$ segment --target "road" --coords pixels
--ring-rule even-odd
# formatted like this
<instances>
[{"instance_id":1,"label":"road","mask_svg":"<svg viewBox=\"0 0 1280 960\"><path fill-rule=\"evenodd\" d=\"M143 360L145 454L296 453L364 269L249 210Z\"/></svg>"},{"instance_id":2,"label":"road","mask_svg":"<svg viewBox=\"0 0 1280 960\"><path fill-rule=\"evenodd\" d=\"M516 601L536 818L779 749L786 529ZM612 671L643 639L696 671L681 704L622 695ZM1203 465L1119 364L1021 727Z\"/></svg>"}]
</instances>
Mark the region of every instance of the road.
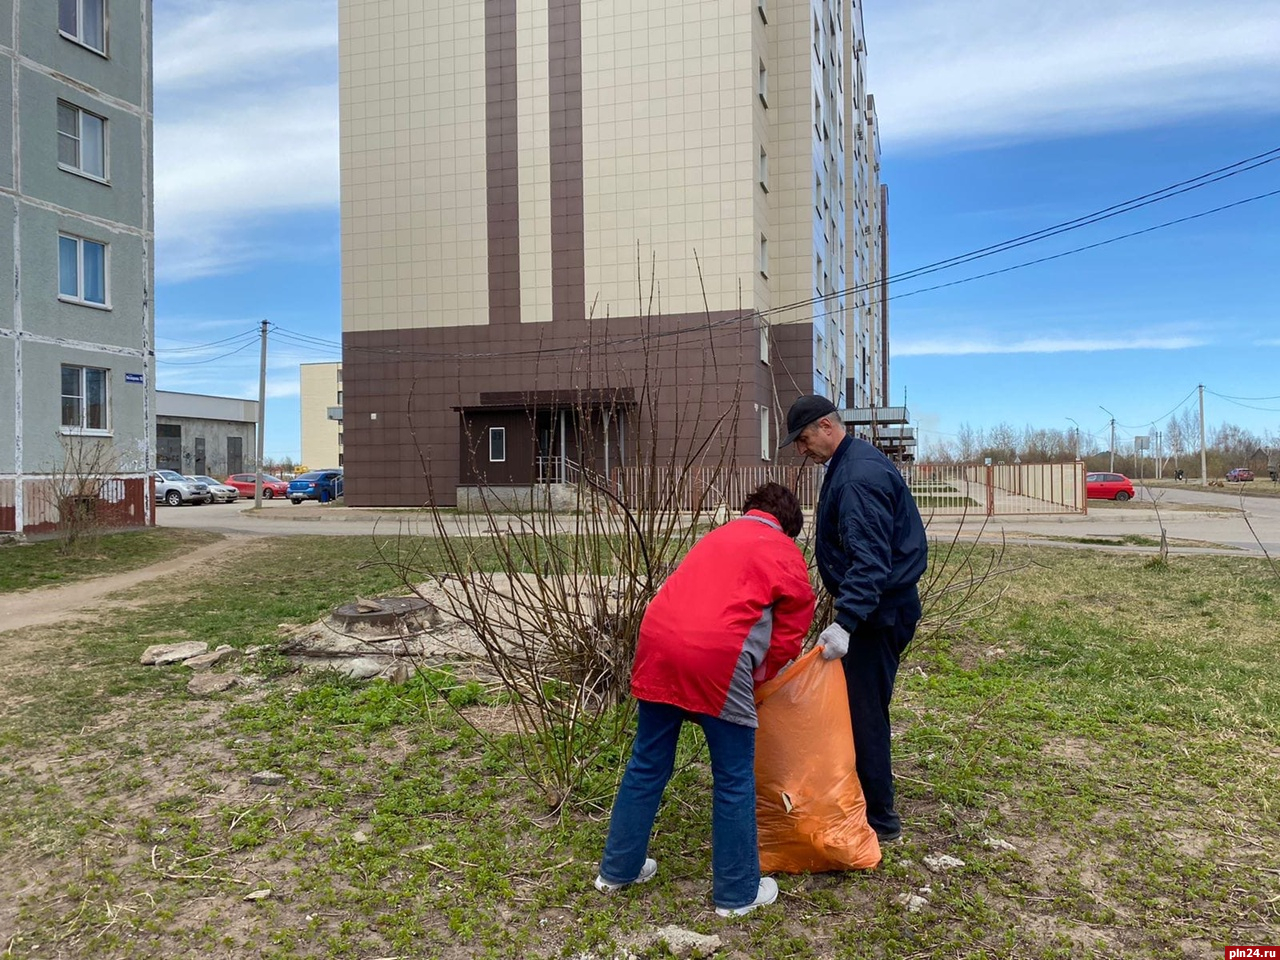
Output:
<instances>
[{"instance_id":1,"label":"road","mask_svg":"<svg viewBox=\"0 0 1280 960\"><path fill-rule=\"evenodd\" d=\"M1087 537L1137 534L1158 538L1162 523L1169 538L1204 542L1206 547L1173 547L1173 553L1217 552L1209 544L1233 553L1267 554L1280 559L1280 497L1243 497L1230 490L1212 491L1162 487L1144 489L1139 499L1125 504L1090 501L1089 514L1046 517L996 517L987 522L987 533L1015 538L1020 534L1038 537ZM935 535L956 526L940 519L930 526ZM963 528L968 535L981 524L981 518L966 520Z\"/></svg>"},{"instance_id":2,"label":"road","mask_svg":"<svg viewBox=\"0 0 1280 960\"><path fill-rule=\"evenodd\" d=\"M1206 547L1173 547L1173 553L1212 552L1214 543L1234 553L1267 554L1280 559L1280 498L1258 497L1243 498L1230 490L1216 492L1179 488L1147 488L1140 500L1124 504L1093 501L1086 516L1050 516L996 517L987 522L982 535L1017 540L1019 536L1072 538L1137 534L1158 538L1162 521L1170 538L1205 542ZM281 500L265 501L260 511L252 511L252 499L232 504L214 504L196 507L158 507L157 525L210 530L233 535L268 536L307 535L392 537L401 534L436 535L429 514L412 510L376 511L308 502L298 505ZM475 535L488 531L488 521L482 516L445 514L443 521L450 535ZM930 536L947 539L953 534L961 519L938 517L930 521ZM968 518L963 523L963 534L972 537L983 526L981 518ZM570 530L576 518L564 517L564 529Z\"/></svg>"}]
</instances>

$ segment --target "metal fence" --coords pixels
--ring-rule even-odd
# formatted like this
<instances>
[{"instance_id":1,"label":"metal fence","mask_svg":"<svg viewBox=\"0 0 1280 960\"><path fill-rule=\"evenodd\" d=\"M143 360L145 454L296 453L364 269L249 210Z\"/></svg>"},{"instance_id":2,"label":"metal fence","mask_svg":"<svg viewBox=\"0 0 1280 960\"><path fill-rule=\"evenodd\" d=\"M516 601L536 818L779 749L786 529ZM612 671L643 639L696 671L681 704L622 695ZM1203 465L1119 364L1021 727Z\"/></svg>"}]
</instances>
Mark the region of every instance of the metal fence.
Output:
<instances>
[{"instance_id":1,"label":"metal fence","mask_svg":"<svg viewBox=\"0 0 1280 960\"><path fill-rule=\"evenodd\" d=\"M1087 512L1084 463L1078 461L1063 463L995 464L904 464L900 468L911 489L922 515L958 515L1003 516L1047 514L1082 514Z\"/></svg>"},{"instance_id":2,"label":"metal fence","mask_svg":"<svg viewBox=\"0 0 1280 960\"><path fill-rule=\"evenodd\" d=\"M899 466L923 516L999 516L1048 514L1082 514L1087 512L1084 463L1078 462L1027 464L903 464ZM614 491L627 505L651 504L667 510L714 510L723 505L734 511L739 510L748 493L766 481L775 481L795 491L804 509L816 506L823 473L817 466L791 467L762 465L743 467L694 467L683 470L671 467L615 467L610 478Z\"/></svg>"}]
</instances>

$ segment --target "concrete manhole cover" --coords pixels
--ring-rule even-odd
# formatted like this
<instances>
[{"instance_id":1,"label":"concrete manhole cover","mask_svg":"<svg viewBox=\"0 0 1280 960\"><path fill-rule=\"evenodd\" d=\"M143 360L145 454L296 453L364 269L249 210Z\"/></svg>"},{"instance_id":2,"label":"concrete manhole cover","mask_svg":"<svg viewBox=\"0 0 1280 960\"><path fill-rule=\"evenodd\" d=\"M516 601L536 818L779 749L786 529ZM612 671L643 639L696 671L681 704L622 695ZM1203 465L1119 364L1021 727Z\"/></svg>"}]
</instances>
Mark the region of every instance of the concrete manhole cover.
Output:
<instances>
[{"instance_id":1,"label":"concrete manhole cover","mask_svg":"<svg viewBox=\"0 0 1280 960\"><path fill-rule=\"evenodd\" d=\"M425 600L415 597L392 597L388 598L363 599L340 605L334 609L328 618L328 625L340 632L354 635L387 634L402 636L426 631L438 619L435 607Z\"/></svg>"}]
</instances>

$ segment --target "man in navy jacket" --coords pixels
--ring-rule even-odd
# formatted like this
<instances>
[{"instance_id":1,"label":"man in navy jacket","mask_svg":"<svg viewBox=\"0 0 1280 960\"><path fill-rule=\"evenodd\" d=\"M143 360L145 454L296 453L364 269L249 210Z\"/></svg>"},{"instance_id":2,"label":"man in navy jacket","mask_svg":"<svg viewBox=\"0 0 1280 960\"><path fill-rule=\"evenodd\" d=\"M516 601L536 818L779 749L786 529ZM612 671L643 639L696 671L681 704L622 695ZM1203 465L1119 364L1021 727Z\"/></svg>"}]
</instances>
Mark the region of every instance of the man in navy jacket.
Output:
<instances>
[{"instance_id":1,"label":"man in navy jacket","mask_svg":"<svg viewBox=\"0 0 1280 960\"><path fill-rule=\"evenodd\" d=\"M868 821L883 843L899 839L902 826L896 808L891 760L889 708L901 655L913 636L922 613L917 584L927 565L927 540L921 517L905 481L891 462L869 442L848 436L832 401L820 396L801 396L790 408L787 419L788 433L781 447L794 443L797 454L827 466L816 515L815 554L824 588L834 597L834 621L819 635L824 657L843 659L855 744L857 772L866 798Z\"/></svg>"}]
</instances>

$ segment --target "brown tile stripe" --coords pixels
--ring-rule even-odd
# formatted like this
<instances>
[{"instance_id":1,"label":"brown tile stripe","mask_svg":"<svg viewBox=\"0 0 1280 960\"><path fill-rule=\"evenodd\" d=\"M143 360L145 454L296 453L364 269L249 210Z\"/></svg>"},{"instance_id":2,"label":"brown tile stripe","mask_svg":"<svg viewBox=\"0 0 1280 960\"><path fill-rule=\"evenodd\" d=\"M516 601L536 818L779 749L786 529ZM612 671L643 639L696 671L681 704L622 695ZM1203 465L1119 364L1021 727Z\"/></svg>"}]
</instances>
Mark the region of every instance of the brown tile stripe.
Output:
<instances>
[{"instance_id":1,"label":"brown tile stripe","mask_svg":"<svg viewBox=\"0 0 1280 960\"><path fill-rule=\"evenodd\" d=\"M516 0L485 0L486 157L487 171L489 323L499 324L520 323L519 178Z\"/></svg>"},{"instance_id":2,"label":"brown tile stripe","mask_svg":"<svg viewBox=\"0 0 1280 960\"><path fill-rule=\"evenodd\" d=\"M687 420L713 421L740 391L739 457L742 464L759 464L757 402L785 411L797 394L812 391L812 324L800 323L772 328L772 364L759 362L759 335L754 323L717 325L709 335L707 321L729 321L735 314L722 313L599 320L587 323L518 324L503 330L500 344L487 326L344 332L344 442L347 502L354 506L422 504L434 489L439 504L454 504L460 471L461 419L457 409L490 405L495 392L528 393L546 402L546 391L572 391L575 395L632 390L641 410L627 430L631 447L653 430L661 444L689 434Z\"/></svg>"},{"instance_id":3,"label":"brown tile stripe","mask_svg":"<svg viewBox=\"0 0 1280 960\"><path fill-rule=\"evenodd\" d=\"M881 259L880 263L879 308L881 347L880 365L882 382L880 402L886 405L890 403L889 362L889 290L888 239L887 235L888 195L887 185L882 184L880 188L879 203L879 236Z\"/></svg>"},{"instance_id":4,"label":"brown tile stripe","mask_svg":"<svg viewBox=\"0 0 1280 960\"><path fill-rule=\"evenodd\" d=\"M552 319L556 321L585 318L585 280L583 180L582 53L581 0L549 0L549 47L550 179L552 270Z\"/></svg>"}]
</instances>

